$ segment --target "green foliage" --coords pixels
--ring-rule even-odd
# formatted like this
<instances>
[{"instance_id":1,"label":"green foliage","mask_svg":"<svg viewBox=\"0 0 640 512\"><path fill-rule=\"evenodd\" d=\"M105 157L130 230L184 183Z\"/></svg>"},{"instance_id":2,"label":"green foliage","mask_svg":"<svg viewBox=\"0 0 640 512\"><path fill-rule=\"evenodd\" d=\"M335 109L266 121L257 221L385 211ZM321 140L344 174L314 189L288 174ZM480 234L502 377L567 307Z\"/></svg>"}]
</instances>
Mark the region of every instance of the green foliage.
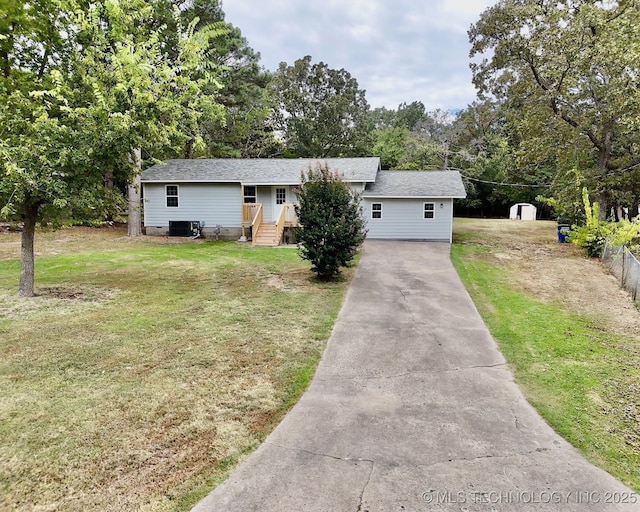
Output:
<instances>
[{"instance_id":1,"label":"green foliage","mask_svg":"<svg viewBox=\"0 0 640 512\"><path fill-rule=\"evenodd\" d=\"M553 181L553 187L545 191L546 195L541 195L536 198L539 202L543 203L549 206L553 212L558 223L567 224L584 224L586 220L584 202L582 193L582 189L587 180L582 171L574 167L565 172L558 171L556 177Z\"/></svg>"},{"instance_id":2,"label":"green foliage","mask_svg":"<svg viewBox=\"0 0 640 512\"><path fill-rule=\"evenodd\" d=\"M538 185L548 183L547 168L532 169L517 162L517 140L508 121L507 111L501 103L489 100L474 103L458 113L453 123L450 150L450 159L454 167L464 169L464 175L468 177L467 188L467 198L460 202L460 208L467 212L487 216L505 216L512 204L522 202L540 204L536 197L546 190Z\"/></svg>"},{"instance_id":3,"label":"green foliage","mask_svg":"<svg viewBox=\"0 0 640 512\"><path fill-rule=\"evenodd\" d=\"M87 5L68 2L47 2L43 0L15 12L13 23L24 30L23 35L14 31L16 39L2 39L2 45L13 44L9 52L20 57L1 61L7 70L0 80L0 120L3 127L0 148L4 173L0 182L0 198L4 213L20 217L28 205L37 206L39 221L55 222L68 214L67 207L80 198L83 203L91 193L97 203L114 192L113 188L103 186L106 179L124 186L136 170L130 155L135 148L142 148L147 158L162 158L169 148L181 147L186 139L197 136L197 122L205 110L211 115L222 116L222 108L201 92L206 88L218 90L219 86L211 72L202 73L202 59L210 41L225 31L219 27L204 27L197 32L193 23L186 27L176 23L174 54L168 56L161 43L164 34L147 23L155 14L146 0L104 0ZM48 54L55 53L56 58L39 60L42 44ZM55 17L45 14L52 9L50 4L58 5ZM34 4L42 9L41 13L33 11ZM33 30L30 25L36 25L43 30Z\"/></svg>"},{"instance_id":4,"label":"green foliage","mask_svg":"<svg viewBox=\"0 0 640 512\"><path fill-rule=\"evenodd\" d=\"M640 249L640 216L633 218L633 220L623 219L616 223L616 228L607 241L614 247L625 246L629 248L633 253L637 253Z\"/></svg>"},{"instance_id":5,"label":"green foliage","mask_svg":"<svg viewBox=\"0 0 640 512\"><path fill-rule=\"evenodd\" d=\"M405 128L411 131L416 129L417 126L424 121L426 113L424 104L420 101L415 101L410 104L404 102L400 104L395 115L394 125L397 127Z\"/></svg>"},{"instance_id":6,"label":"green foliage","mask_svg":"<svg viewBox=\"0 0 640 512\"><path fill-rule=\"evenodd\" d=\"M375 131L374 135L376 140L373 149L373 155L380 157L381 168L385 170L392 169L397 169L403 159L406 152L406 148L409 132L406 128L396 127L390 127L386 128L380 128Z\"/></svg>"},{"instance_id":7,"label":"green foliage","mask_svg":"<svg viewBox=\"0 0 640 512\"><path fill-rule=\"evenodd\" d=\"M322 62L312 65L310 55L298 60L291 67L282 62L271 83L271 90L275 99L274 120L275 128L284 132L285 148L294 156L315 158L361 156L370 154L371 139L367 115L369 109L364 90L359 89L357 80L345 69L335 70Z\"/></svg>"},{"instance_id":8,"label":"green foliage","mask_svg":"<svg viewBox=\"0 0 640 512\"><path fill-rule=\"evenodd\" d=\"M591 0L526 0L518 1L502 0L484 11L476 24L469 31L472 57L484 56L471 65L475 84L482 96L493 96L503 103L512 146L518 167L554 185L551 194L563 208L559 215L573 215L569 203L579 203L581 186L586 185L597 196L603 214L619 207L627 207L635 217L640 201L637 165L640 161L640 147L637 143L637 133L640 126L640 105L637 94L640 76L640 26L638 22L638 2L634 0L595 2ZM576 166L590 171L583 174L585 182L577 186L563 179L564 170Z\"/></svg>"},{"instance_id":9,"label":"green foliage","mask_svg":"<svg viewBox=\"0 0 640 512\"><path fill-rule=\"evenodd\" d=\"M96 226L101 226L107 224L127 222L127 200L119 190L111 190L107 189L104 193L98 196L87 192L83 190L75 202L70 212L71 225Z\"/></svg>"},{"instance_id":10,"label":"green foliage","mask_svg":"<svg viewBox=\"0 0 640 512\"><path fill-rule=\"evenodd\" d=\"M592 257L601 257L607 238L613 233L614 225L603 221L598 221L598 223L590 227L584 226L573 226L571 231L568 234L568 240L572 243L586 250L587 254Z\"/></svg>"},{"instance_id":11,"label":"green foliage","mask_svg":"<svg viewBox=\"0 0 640 512\"><path fill-rule=\"evenodd\" d=\"M216 77L222 88L210 87L203 90L206 95L215 97L216 102L224 106L224 116L203 110L198 129L198 135L202 137L203 145L198 152L188 144L184 153L185 158L203 156L225 158L234 157L251 158L272 156L280 151L280 142L276 139L270 120L272 101L267 89L272 76L259 65L260 55L251 48L239 29L225 22L220 0L195 0L181 4L180 19L186 26L196 20L196 29L208 26L224 27L225 33L209 41L205 53L205 61L208 67L216 71ZM175 0L156 0L156 15L159 24L165 24L168 28L163 31L170 42L169 47L173 48L177 45L172 39L172 29L177 24L172 9Z\"/></svg>"},{"instance_id":12,"label":"green foliage","mask_svg":"<svg viewBox=\"0 0 640 512\"><path fill-rule=\"evenodd\" d=\"M330 279L339 274L340 268L348 265L354 258L365 237L363 212L360 203L360 197L351 190L350 186L341 179L337 171L331 171L326 164L311 168L303 175L301 188L297 192L299 204L295 207L300 226L296 234L299 244L301 257L311 262L313 271L322 279Z\"/></svg>"},{"instance_id":13,"label":"green foliage","mask_svg":"<svg viewBox=\"0 0 640 512\"><path fill-rule=\"evenodd\" d=\"M384 108L378 108L369 113L368 117L369 123L373 130L374 143L373 148L373 155L381 158L382 169L423 170L441 169L450 167L451 144L454 139L454 129L451 117L448 112L439 109L427 112L422 102L416 101L409 104L402 102L395 111Z\"/></svg>"},{"instance_id":14,"label":"green foliage","mask_svg":"<svg viewBox=\"0 0 640 512\"><path fill-rule=\"evenodd\" d=\"M205 90L218 90L220 86L215 77L216 68L207 65L203 58L210 41L226 31L223 27L209 26L196 30L195 20L186 26L176 23L174 52L165 51L163 29L153 26L154 10L149 0L101 0L90 3L79 0L38 0L10 9L0 25L12 27L11 35L0 39L0 210L2 217L23 220L25 227L25 265L21 272L20 294L33 294L33 237L36 222L58 224L67 219L70 211L102 211L100 204L113 203L112 195L129 182L138 171L131 155L140 147L147 159L159 159L192 139L198 145L198 124L204 110L211 116L222 116L223 110Z\"/></svg>"},{"instance_id":15,"label":"green foliage","mask_svg":"<svg viewBox=\"0 0 640 512\"><path fill-rule=\"evenodd\" d=\"M580 247L585 249L588 255L592 257L599 257L602 253L607 237L611 235L613 228L612 224L599 220L598 216L599 212L599 206L597 202L591 204L587 189L583 188L582 195L586 221L584 225L580 226L574 225L568 236L569 241Z\"/></svg>"},{"instance_id":16,"label":"green foliage","mask_svg":"<svg viewBox=\"0 0 640 512\"><path fill-rule=\"evenodd\" d=\"M576 245L585 249L588 255L594 257L601 257L606 241L615 246L626 246L635 249L640 241L640 217L636 217L633 221L623 219L618 222L607 222L599 219L599 206L597 202L591 203L587 189L583 187L583 201L586 221L584 225L574 226L569 234L569 240Z\"/></svg>"}]
</instances>

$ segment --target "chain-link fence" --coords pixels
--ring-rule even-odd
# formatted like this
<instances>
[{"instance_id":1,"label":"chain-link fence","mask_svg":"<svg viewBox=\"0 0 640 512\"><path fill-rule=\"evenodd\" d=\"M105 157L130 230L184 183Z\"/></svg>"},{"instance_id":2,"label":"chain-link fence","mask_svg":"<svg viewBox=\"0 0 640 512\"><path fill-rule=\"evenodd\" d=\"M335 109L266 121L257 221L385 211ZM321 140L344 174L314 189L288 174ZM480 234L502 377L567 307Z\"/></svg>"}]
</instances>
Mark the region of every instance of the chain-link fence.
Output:
<instances>
[{"instance_id":1,"label":"chain-link fence","mask_svg":"<svg viewBox=\"0 0 640 512\"><path fill-rule=\"evenodd\" d=\"M640 261L624 246L612 246L606 243L602 255L602 261L612 274L619 279L623 287L631 292L634 301L640 302Z\"/></svg>"}]
</instances>

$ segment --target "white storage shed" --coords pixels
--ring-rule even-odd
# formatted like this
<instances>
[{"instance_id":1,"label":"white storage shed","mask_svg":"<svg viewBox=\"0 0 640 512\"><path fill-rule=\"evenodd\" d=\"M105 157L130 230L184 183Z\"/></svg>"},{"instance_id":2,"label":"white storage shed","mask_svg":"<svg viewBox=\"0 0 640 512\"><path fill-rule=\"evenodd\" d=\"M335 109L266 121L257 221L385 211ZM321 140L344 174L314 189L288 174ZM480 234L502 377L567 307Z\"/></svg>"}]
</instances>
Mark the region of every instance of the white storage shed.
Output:
<instances>
[{"instance_id":1,"label":"white storage shed","mask_svg":"<svg viewBox=\"0 0 640 512\"><path fill-rule=\"evenodd\" d=\"M518 203L511 206L509 218L513 220L530 220L535 221L537 216L537 209L534 205L527 203Z\"/></svg>"}]
</instances>

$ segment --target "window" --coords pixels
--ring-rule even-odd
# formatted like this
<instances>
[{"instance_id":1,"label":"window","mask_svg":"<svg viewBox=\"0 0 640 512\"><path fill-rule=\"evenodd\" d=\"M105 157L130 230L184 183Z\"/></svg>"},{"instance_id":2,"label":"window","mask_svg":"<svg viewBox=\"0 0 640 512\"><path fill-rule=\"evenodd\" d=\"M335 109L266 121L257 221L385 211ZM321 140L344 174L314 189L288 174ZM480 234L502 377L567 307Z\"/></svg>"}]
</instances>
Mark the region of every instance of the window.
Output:
<instances>
[{"instance_id":1,"label":"window","mask_svg":"<svg viewBox=\"0 0 640 512\"><path fill-rule=\"evenodd\" d=\"M178 194L178 185L166 185L166 207L179 207Z\"/></svg>"},{"instance_id":2,"label":"window","mask_svg":"<svg viewBox=\"0 0 640 512\"><path fill-rule=\"evenodd\" d=\"M286 188L276 188L276 203L277 205L281 205L286 203Z\"/></svg>"},{"instance_id":3,"label":"window","mask_svg":"<svg viewBox=\"0 0 640 512\"><path fill-rule=\"evenodd\" d=\"M256 186L244 186L244 203L256 203L257 201Z\"/></svg>"},{"instance_id":4,"label":"window","mask_svg":"<svg viewBox=\"0 0 640 512\"><path fill-rule=\"evenodd\" d=\"M435 208L435 204L433 203L424 203L424 219L432 219L434 218Z\"/></svg>"},{"instance_id":5,"label":"window","mask_svg":"<svg viewBox=\"0 0 640 512\"><path fill-rule=\"evenodd\" d=\"M372 203L371 206L371 218L374 219L381 219L382 217L382 203Z\"/></svg>"}]
</instances>

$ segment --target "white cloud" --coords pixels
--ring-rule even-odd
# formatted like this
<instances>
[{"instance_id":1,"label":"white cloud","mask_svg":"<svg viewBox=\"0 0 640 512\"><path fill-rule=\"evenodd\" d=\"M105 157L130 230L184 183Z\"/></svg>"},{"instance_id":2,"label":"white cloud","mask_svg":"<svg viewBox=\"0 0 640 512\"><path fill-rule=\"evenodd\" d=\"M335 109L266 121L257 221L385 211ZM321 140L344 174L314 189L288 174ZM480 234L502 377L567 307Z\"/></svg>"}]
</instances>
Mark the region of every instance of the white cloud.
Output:
<instances>
[{"instance_id":1,"label":"white cloud","mask_svg":"<svg viewBox=\"0 0 640 512\"><path fill-rule=\"evenodd\" d=\"M392 109L402 102L422 101L429 109L441 109L463 108L475 98L468 63L469 46L466 31L484 9L496 0L329 0L323 2L309 2L305 0L225 0L223 6L228 21L241 29L251 47L262 54L262 65L274 71L282 60L289 64L306 55L311 55L314 62L322 61L334 68L344 68L356 78L361 88L366 89L368 102L374 107L385 106Z\"/></svg>"}]
</instances>

